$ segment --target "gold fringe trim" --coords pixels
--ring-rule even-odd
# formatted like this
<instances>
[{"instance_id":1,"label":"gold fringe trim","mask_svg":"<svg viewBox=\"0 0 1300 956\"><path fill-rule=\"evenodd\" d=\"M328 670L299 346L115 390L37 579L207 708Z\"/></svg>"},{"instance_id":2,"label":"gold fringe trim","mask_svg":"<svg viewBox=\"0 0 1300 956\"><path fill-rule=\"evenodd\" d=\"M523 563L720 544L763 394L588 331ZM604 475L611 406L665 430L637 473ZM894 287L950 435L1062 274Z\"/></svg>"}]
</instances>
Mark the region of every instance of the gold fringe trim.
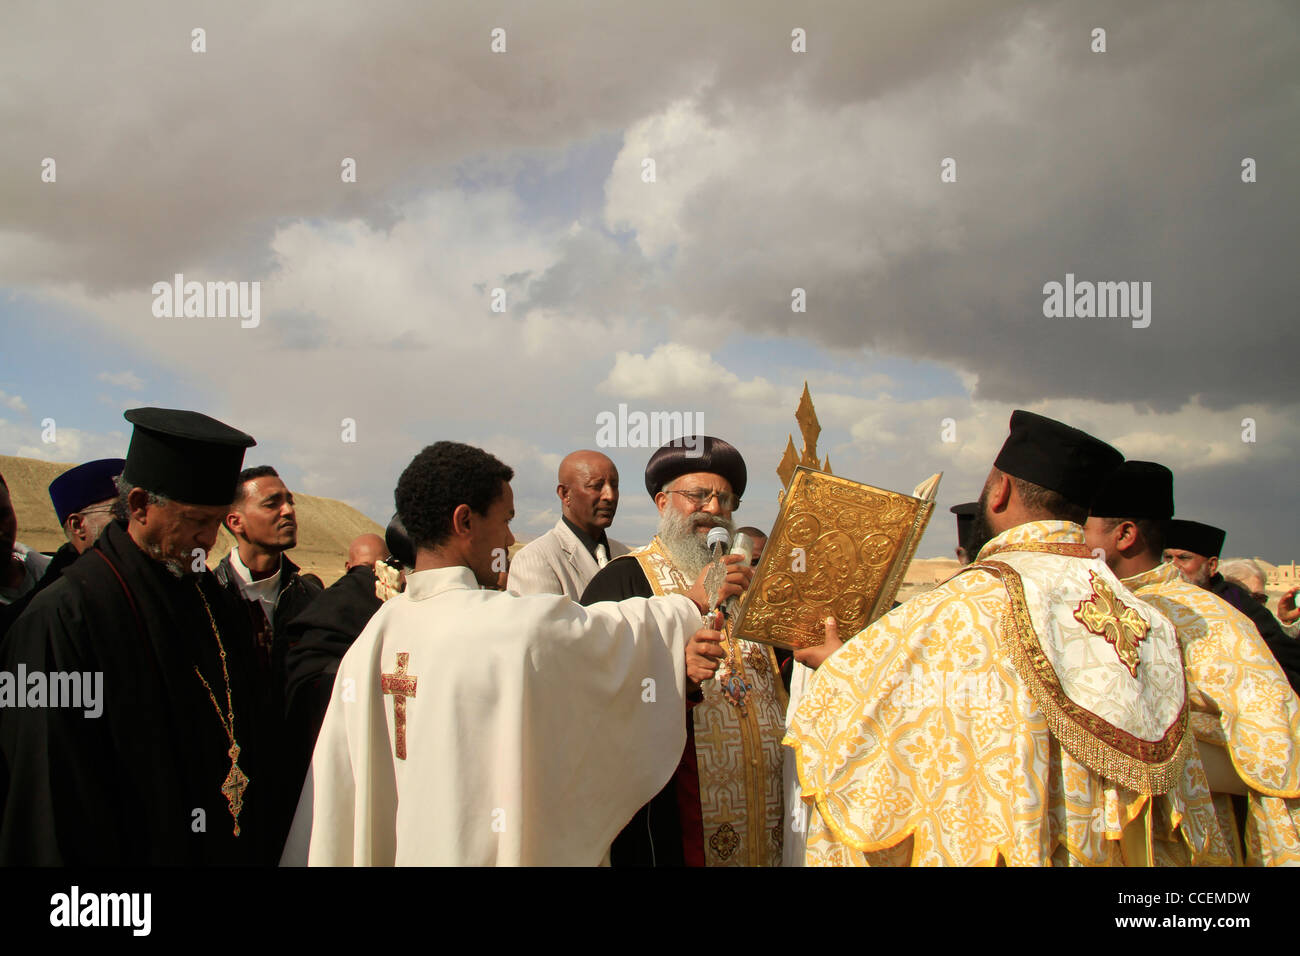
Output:
<instances>
[{"instance_id":1,"label":"gold fringe trim","mask_svg":"<svg viewBox=\"0 0 1300 956\"><path fill-rule=\"evenodd\" d=\"M1071 755L1090 770L1129 789L1144 794L1164 794L1173 788L1181 777L1194 742L1187 732L1189 713L1186 694L1177 718L1158 741L1146 741L1122 730L1075 703L1065 693L1050 662L1043 653L1031 621L1019 573L1009 565L995 561L981 561L978 566L998 577L1005 587L1012 611L1002 619L1000 641L1027 688L1044 713L1049 729Z\"/></svg>"}]
</instances>

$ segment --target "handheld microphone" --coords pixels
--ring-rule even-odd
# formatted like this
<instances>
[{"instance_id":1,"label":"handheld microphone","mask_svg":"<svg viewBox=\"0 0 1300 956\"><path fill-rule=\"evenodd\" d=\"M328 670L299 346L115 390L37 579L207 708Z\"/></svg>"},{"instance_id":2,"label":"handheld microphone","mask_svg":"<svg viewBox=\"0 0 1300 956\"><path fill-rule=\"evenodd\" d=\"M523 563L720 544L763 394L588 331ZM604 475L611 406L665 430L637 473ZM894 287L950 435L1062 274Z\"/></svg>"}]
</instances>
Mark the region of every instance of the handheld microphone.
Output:
<instances>
[{"instance_id":1,"label":"handheld microphone","mask_svg":"<svg viewBox=\"0 0 1300 956\"><path fill-rule=\"evenodd\" d=\"M751 561L753 548L751 539L742 533L736 535L734 541L726 528L714 527L707 533L706 542L711 552L711 558L719 572L714 594L719 593L725 581L725 565L722 560L724 553L736 554L742 557L747 565ZM730 617L736 613L739 607L739 596L731 596L723 603L714 598L713 607L722 607L725 616ZM726 550L730 544L730 551Z\"/></svg>"},{"instance_id":2,"label":"handheld microphone","mask_svg":"<svg viewBox=\"0 0 1300 956\"><path fill-rule=\"evenodd\" d=\"M706 544L710 552L710 563L706 583L706 591L709 595L710 613L718 609L721 603L720 594L726 580L726 569L722 558L731 540L730 532L725 528L716 526L707 531Z\"/></svg>"}]
</instances>

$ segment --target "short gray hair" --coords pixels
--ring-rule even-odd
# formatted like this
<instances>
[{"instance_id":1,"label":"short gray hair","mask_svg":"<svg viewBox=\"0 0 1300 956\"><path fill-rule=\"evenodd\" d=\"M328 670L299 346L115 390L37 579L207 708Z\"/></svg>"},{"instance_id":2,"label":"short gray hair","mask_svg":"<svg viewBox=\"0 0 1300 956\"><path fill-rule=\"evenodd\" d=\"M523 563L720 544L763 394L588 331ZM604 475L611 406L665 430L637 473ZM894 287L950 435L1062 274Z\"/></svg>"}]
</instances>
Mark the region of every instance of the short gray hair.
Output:
<instances>
[{"instance_id":1,"label":"short gray hair","mask_svg":"<svg viewBox=\"0 0 1300 956\"><path fill-rule=\"evenodd\" d=\"M127 500L130 493L137 486L123 476L119 476L115 481L118 492L117 508L122 515L129 515L129 508ZM163 495L145 489L148 495L148 505L162 505L170 503L171 499Z\"/></svg>"}]
</instances>

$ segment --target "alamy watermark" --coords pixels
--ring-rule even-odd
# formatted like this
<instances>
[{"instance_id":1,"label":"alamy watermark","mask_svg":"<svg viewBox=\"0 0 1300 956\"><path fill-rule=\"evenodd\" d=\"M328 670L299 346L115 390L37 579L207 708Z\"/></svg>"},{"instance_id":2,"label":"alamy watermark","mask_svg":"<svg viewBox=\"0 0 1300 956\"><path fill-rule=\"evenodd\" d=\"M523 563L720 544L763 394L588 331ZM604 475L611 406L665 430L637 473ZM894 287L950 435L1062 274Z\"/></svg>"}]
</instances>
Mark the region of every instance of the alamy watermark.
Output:
<instances>
[{"instance_id":1,"label":"alamy watermark","mask_svg":"<svg viewBox=\"0 0 1300 956\"><path fill-rule=\"evenodd\" d=\"M657 448L670 443L685 448L687 458L700 458L703 453L703 412L629 411L626 403L620 403L615 411L601 411L596 416L596 445L602 448Z\"/></svg>"},{"instance_id":2,"label":"alamy watermark","mask_svg":"<svg viewBox=\"0 0 1300 956\"><path fill-rule=\"evenodd\" d=\"M1050 281L1043 285L1044 302L1043 315L1049 318L1129 318L1133 328L1147 328L1151 322L1151 281L1125 281L1076 281L1073 273L1066 273L1065 283Z\"/></svg>"},{"instance_id":3,"label":"alamy watermark","mask_svg":"<svg viewBox=\"0 0 1300 956\"><path fill-rule=\"evenodd\" d=\"M151 292L155 296L151 313L158 318L195 317L199 318L240 317L242 328L256 328L260 323L260 281L186 282L182 273L176 273L172 282L160 281L153 284Z\"/></svg>"},{"instance_id":4,"label":"alamy watermark","mask_svg":"<svg viewBox=\"0 0 1300 956\"><path fill-rule=\"evenodd\" d=\"M50 925L54 927L129 927L135 936L148 936L151 931L151 892L100 893L82 892L78 885L72 885L69 892L52 894L51 899Z\"/></svg>"},{"instance_id":5,"label":"alamy watermark","mask_svg":"<svg viewBox=\"0 0 1300 956\"><path fill-rule=\"evenodd\" d=\"M940 672L921 675L909 675L900 679L889 695L889 702L895 708L906 711L914 711L936 707L941 707L953 712L965 713L996 708L1003 702L1001 686L989 673Z\"/></svg>"},{"instance_id":6,"label":"alamy watermark","mask_svg":"<svg viewBox=\"0 0 1300 956\"><path fill-rule=\"evenodd\" d=\"M0 671L0 709L37 708L59 708L82 709L86 718L101 717L103 706L103 672L60 672L28 671L25 664L19 663L15 672Z\"/></svg>"}]
</instances>

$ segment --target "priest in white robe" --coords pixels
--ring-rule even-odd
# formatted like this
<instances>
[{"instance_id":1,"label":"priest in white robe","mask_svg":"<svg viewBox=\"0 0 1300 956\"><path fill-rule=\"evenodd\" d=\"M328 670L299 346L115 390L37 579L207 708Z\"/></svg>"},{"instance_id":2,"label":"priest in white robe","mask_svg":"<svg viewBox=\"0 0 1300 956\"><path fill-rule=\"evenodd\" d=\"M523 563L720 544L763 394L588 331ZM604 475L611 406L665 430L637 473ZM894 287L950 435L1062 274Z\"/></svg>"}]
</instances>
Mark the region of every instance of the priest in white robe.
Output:
<instances>
[{"instance_id":1,"label":"priest in white robe","mask_svg":"<svg viewBox=\"0 0 1300 956\"><path fill-rule=\"evenodd\" d=\"M481 589L496 580L495 563L514 540L507 525L513 514L512 470L478 448L442 441L423 450L403 473L396 491L397 510L418 550L405 590L379 610L341 662L284 860L319 865L597 865L607 860L609 845L622 826L667 782L684 746L685 676L721 657L719 633L701 627L701 605L707 605L702 579L690 593L581 607L560 596L521 596ZM747 578L735 572L723 593L739 593Z\"/></svg>"}]
</instances>

